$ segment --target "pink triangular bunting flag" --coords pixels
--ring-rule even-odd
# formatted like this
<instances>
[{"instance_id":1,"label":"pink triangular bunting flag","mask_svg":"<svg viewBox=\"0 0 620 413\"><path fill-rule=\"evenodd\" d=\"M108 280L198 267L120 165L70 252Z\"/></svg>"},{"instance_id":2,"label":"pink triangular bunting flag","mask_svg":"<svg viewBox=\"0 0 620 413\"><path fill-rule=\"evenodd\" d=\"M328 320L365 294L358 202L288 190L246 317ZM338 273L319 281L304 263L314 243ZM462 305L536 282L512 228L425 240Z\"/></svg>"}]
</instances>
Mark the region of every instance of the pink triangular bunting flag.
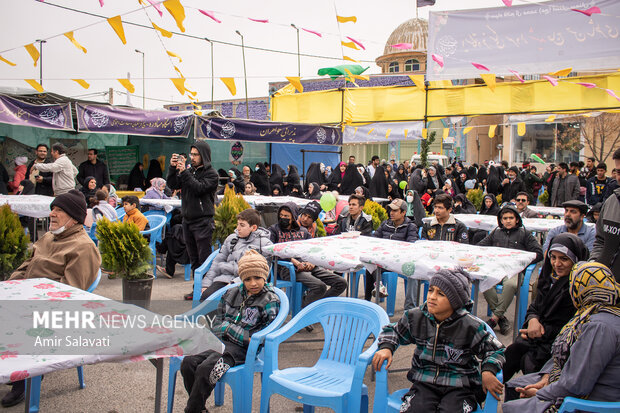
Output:
<instances>
[{"instance_id":1,"label":"pink triangular bunting flag","mask_svg":"<svg viewBox=\"0 0 620 413\"><path fill-rule=\"evenodd\" d=\"M609 89L605 89L608 94L617 100L620 101L620 97L618 96L617 95L613 90Z\"/></svg>"},{"instance_id":2,"label":"pink triangular bunting flag","mask_svg":"<svg viewBox=\"0 0 620 413\"><path fill-rule=\"evenodd\" d=\"M504 4L508 7L511 7L512 5L512 0L502 0Z\"/></svg>"},{"instance_id":3,"label":"pink triangular bunting flag","mask_svg":"<svg viewBox=\"0 0 620 413\"><path fill-rule=\"evenodd\" d=\"M314 34L318 36L318 37L322 37L322 34L316 31L310 30L311 29L302 28L302 30L306 31L306 32Z\"/></svg>"},{"instance_id":4,"label":"pink triangular bunting flag","mask_svg":"<svg viewBox=\"0 0 620 413\"><path fill-rule=\"evenodd\" d=\"M403 50L410 49L414 46L413 45L412 43L399 43L391 45L391 47Z\"/></svg>"},{"instance_id":5,"label":"pink triangular bunting flag","mask_svg":"<svg viewBox=\"0 0 620 413\"><path fill-rule=\"evenodd\" d=\"M104 0L99 0L100 6L101 7L105 6L104 5Z\"/></svg>"},{"instance_id":6,"label":"pink triangular bunting flag","mask_svg":"<svg viewBox=\"0 0 620 413\"><path fill-rule=\"evenodd\" d=\"M597 85L593 83L582 82L578 82L575 84L583 86L587 88L593 88L597 87Z\"/></svg>"},{"instance_id":7,"label":"pink triangular bunting flag","mask_svg":"<svg viewBox=\"0 0 620 413\"><path fill-rule=\"evenodd\" d=\"M522 83L526 82L525 81L522 77L517 71L509 69L510 72L515 75L520 82Z\"/></svg>"},{"instance_id":8,"label":"pink triangular bunting flag","mask_svg":"<svg viewBox=\"0 0 620 413\"><path fill-rule=\"evenodd\" d=\"M222 23L221 20L217 19L214 14L214 13L210 11L206 11L201 9L198 9L199 12L215 21L215 22L220 23Z\"/></svg>"},{"instance_id":9,"label":"pink triangular bunting flag","mask_svg":"<svg viewBox=\"0 0 620 413\"><path fill-rule=\"evenodd\" d=\"M570 10L581 13L589 17L590 16L593 14L600 14L601 12L600 8L596 6L595 6L586 10L576 9L574 8Z\"/></svg>"},{"instance_id":10,"label":"pink triangular bunting flag","mask_svg":"<svg viewBox=\"0 0 620 413\"><path fill-rule=\"evenodd\" d=\"M256 22L263 23L267 23L270 21L267 19L261 19L247 18L250 20Z\"/></svg>"},{"instance_id":11,"label":"pink triangular bunting flag","mask_svg":"<svg viewBox=\"0 0 620 413\"><path fill-rule=\"evenodd\" d=\"M158 2L151 0L147 0L156 10L159 13L160 17L163 17L163 12L162 12L160 4Z\"/></svg>"},{"instance_id":12,"label":"pink triangular bunting flag","mask_svg":"<svg viewBox=\"0 0 620 413\"><path fill-rule=\"evenodd\" d=\"M432 54L432 58L442 69L444 65L444 60L442 56L434 54Z\"/></svg>"},{"instance_id":13,"label":"pink triangular bunting flag","mask_svg":"<svg viewBox=\"0 0 620 413\"><path fill-rule=\"evenodd\" d=\"M557 86L558 82L558 80L551 76L545 75L543 75L542 78L543 78L550 82L553 86Z\"/></svg>"},{"instance_id":14,"label":"pink triangular bunting flag","mask_svg":"<svg viewBox=\"0 0 620 413\"><path fill-rule=\"evenodd\" d=\"M481 70L489 71L489 69L485 66L481 64L473 62L471 62L472 65L478 69Z\"/></svg>"},{"instance_id":15,"label":"pink triangular bunting flag","mask_svg":"<svg viewBox=\"0 0 620 413\"><path fill-rule=\"evenodd\" d=\"M362 43L348 36L345 37L350 40L359 46L364 50L366 50Z\"/></svg>"}]
</instances>

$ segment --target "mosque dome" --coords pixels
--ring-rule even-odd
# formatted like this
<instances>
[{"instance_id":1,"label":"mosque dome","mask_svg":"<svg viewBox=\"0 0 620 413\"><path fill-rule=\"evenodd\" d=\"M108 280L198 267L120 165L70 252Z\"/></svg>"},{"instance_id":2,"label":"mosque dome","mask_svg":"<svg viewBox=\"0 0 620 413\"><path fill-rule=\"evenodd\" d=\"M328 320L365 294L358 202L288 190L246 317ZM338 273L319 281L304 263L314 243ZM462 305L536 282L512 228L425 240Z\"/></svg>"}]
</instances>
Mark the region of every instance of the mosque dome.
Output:
<instances>
[{"instance_id":1,"label":"mosque dome","mask_svg":"<svg viewBox=\"0 0 620 413\"><path fill-rule=\"evenodd\" d=\"M428 21L423 19L413 18L402 23L392 32L387 41L384 48L384 54L376 59L376 64L381 68L383 73L424 73L426 70L426 58L428 31ZM398 49L390 46L400 43L407 43L412 44L411 49Z\"/></svg>"},{"instance_id":2,"label":"mosque dome","mask_svg":"<svg viewBox=\"0 0 620 413\"><path fill-rule=\"evenodd\" d=\"M398 49L391 47L391 45L401 43L410 43L413 45L411 51L417 51L426 52L427 48L428 28L428 21L423 19L416 18L412 18L399 25L390 35L385 45L384 51L384 55L404 52L405 50Z\"/></svg>"}]
</instances>

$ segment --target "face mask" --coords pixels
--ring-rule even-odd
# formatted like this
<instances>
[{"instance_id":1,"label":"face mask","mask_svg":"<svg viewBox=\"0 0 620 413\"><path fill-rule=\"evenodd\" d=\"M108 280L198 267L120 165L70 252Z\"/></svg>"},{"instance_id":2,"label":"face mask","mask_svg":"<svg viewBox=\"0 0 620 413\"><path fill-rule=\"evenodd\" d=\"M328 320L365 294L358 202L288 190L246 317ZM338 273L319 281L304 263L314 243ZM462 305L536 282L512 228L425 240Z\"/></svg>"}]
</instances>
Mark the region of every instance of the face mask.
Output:
<instances>
[{"instance_id":1,"label":"face mask","mask_svg":"<svg viewBox=\"0 0 620 413\"><path fill-rule=\"evenodd\" d=\"M408 203L412 203L413 201L413 196L410 195L406 197L406 199Z\"/></svg>"},{"instance_id":2,"label":"face mask","mask_svg":"<svg viewBox=\"0 0 620 413\"><path fill-rule=\"evenodd\" d=\"M279 218L278 221L279 226L282 228L288 228L290 222L289 218Z\"/></svg>"},{"instance_id":3,"label":"face mask","mask_svg":"<svg viewBox=\"0 0 620 413\"><path fill-rule=\"evenodd\" d=\"M51 233L55 235L58 235L63 233L66 229L66 224L67 224L69 220L62 226L60 227L55 230L50 230Z\"/></svg>"},{"instance_id":4,"label":"face mask","mask_svg":"<svg viewBox=\"0 0 620 413\"><path fill-rule=\"evenodd\" d=\"M255 167L255 171L259 171L259 167L257 167L259 166Z\"/></svg>"},{"instance_id":5,"label":"face mask","mask_svg":"<svg viewBox=\"0 0 620 413\"><path fill-rule=\"evenodd\" d=\"M66 226L64 225L55 230L50 230L51 233L55 235L58 235L62 233L66 230Z\"/></svg>"}]
</instances>

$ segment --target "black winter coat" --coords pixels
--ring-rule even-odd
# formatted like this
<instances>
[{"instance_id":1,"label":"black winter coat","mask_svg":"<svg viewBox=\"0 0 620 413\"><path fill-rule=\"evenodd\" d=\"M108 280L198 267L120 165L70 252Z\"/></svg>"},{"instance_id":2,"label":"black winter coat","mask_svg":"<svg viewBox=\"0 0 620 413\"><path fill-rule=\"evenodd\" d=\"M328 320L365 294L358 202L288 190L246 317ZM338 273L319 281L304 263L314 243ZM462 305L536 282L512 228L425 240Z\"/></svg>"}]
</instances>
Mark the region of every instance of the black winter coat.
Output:
<instances>
[{"instance_id":1,"label":"black winter coat","mask_svg":"<svg viewBox=\"0 0 620 413\"><path fill-rule=\"evenodd\" d=\"M203 164L196 168L189 168L178 174L176 168L170 167L167 182L168 186L172 189L181 189L182 203L181 210L184 222L194 222L204 218L212 218L214 214L215 202L215 196L219 181L219 177L216 171L211 164L211 151L209 145L203 141L197 141L192 147L196 148L201 156Z\"/></svg>"}]
</instances>

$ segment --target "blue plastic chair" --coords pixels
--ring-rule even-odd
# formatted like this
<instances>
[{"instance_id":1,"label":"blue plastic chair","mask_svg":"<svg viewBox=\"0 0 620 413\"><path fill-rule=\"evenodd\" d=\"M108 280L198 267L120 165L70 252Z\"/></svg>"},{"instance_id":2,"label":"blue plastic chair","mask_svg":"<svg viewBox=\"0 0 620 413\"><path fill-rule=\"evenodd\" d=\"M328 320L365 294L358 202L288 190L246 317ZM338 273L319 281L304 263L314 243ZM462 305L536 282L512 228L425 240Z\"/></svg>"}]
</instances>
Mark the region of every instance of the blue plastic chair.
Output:
<instances>
[{"instance_id":1,"label":"blue plastic chair","mask_svg":"<svg viewBox=\"0 0 620 413\"><path fill-rule=\"evenodd\" d=\"M620 413L620 402L607 402L593 401L570 397L566 397L563 402L558 413L573 412L577 410L586 412L601 413Z\"/></svg>"},{"instance_id":2,"label":"blue plastic chair","mask_svg":"<svg viewBox=\"0 0 620 413\"><path fill-rule=\"evenodd\" d=\"M395 413L400 412L400 408L402 404L402 397L410 390L407 388L398 390L390 394L388 388L388 375L386 367L387 362L384 363L380 371L376 372L376 382L373 409L373 413ZM498 402L488 391L483 410L478 409L474 412L497 413L498 406ZM501 370L496 376L500 382L503 382L503 375ZM492 329L485 323L486 330L496 337Z\"/></svg>"},{"instance_id":3,"label":"blue plastic chair","mask_svg":"<svg viewBox=\"0 0 620 413\"><path fill-rule=\"evenodd\" d=\"M117 214L118 220L121 221L126 214L125 210L124 210L123 206L120 206L115 209Z\"/></svg>"},{"instance_id":4,"label":"blue plastic chair","mask_svg":"<svg viewBox=\"0 0 620 413\"><path fill-rule=\"evenodd\" d=\"M185 264L184 267L184 280L186 281L190 281L191 279L191 264Z\"/></svg>"},{"instance_id":5,"label":"blue plastic chair","mask_svg":"<svg viewBox=\"0 0 620 413\"><path fill-rule=\"evenodd\" d=\"M29 413L35 413L39 411L40 398L41 382L41 376L32 377L31 384L32 388L30 393ZM77 370L79 385L80 390L85 388L85 382L83 372L83 366L78 366ZM98 272L96 278L86 291L89 292L93 292L98 285L101 279L101 268Z\"/></svg>"},{"instance_id":6,"label":"blue plastic chair","mask_svg":"<svg viewBox=\"0 0 620 413\"><path fill-rule=\"evenodd\" d=\"M204 276L209 270L215 258L220 250L216 248L209 256L201 266L194 271L194 282L193 289L192 308L196 307L200 304L200 300L202 293L202 280ZM191 264L190 267L191 270Z\"/></svg>"},{"instance_id":7,"label":"blue plastic chair","mask_svg":"<svg viewBox=\"0 0 620 413\"><path fill-rule=\"evenodd\" d=\"M156 273L156 254L157 256L156 247L156 243L162 241L162 231L164 226L166 222L166 217L162 215L155 214L147 216L149 224L150 230L140 231L140 234L145 235L150 235L149 246L151 250L153 257L153 274L155 278L157 278Z\"/></svg>"},{"instance_id":8,"label":"blue plastic chair","mask_svg":"<svg viewBox=\"0 0 620 413\"><path fill-rule=\"evenodd\" d=\"M258 348L263 342L266 335L280 327L288 316L289 304L287 297L279 288L274 289L280 300L280 309L277 317L264 329L252 335L244 364L235 366L229 369L216 385L214 392L215 406L222 406L224 401L225 384L229 385L233 393L233 413L244 413L252 411L253 378L255 372L262 372L264 352ZM219 290L213 294L199 306L177 317L178 318L186 317L190 319L200 315L204 315L216 310L222 296L229 288L238 288L239 284L231 284ZM171 413L173 407L177 373L180 368L182 357L170 357L169 372L168 399L167 411Z\"/></svg>"},{"instance_id":9,"label":"blue plastic chair","mask_svg":"<svg viewBox=\"0 0 620 413\"><path fill-rule=\"evenodd\" d=\"M262 384L260 413L268 413L270 397L274 394L279 394L293 401L304 404L304 411L313 412L313 406L322 406L331 408L337 413L350 412L354 413L367 412L368 408L367 388L363 383L364 374L377 348L377 338L383 326L389 323L389 318L383 309L376 304L353 298L336 297L318 300L304 308L283 328L267 335L265 339L265 361ZM279 370L278 365L278 350L281 343L305 327L319 322L323 329L325 338L323 350L316 364L311 367L296 367ZM370 335L374 335L374 340L368 349L362 351Z\"/></svg>"},{"instance_id":10,"label":"blue plastic chair","mask_svg":"<svg viewBox=\"0 0 620 413\"><path fill-rule=\"evenodd\" d=\"M275 285L279 288L286 288L286 294L289 301L291 315L294 316L301 311L301 304L303 292L303 284L296 281L296 270L294 265L289 261L278 260L276 265L288 268L289 272L289 280L280 279L277 275L274 274L276 266L272 266L270 274L270 282L274 283L274 275L276 276Z\"/></svg>"},{"instance_id":11,"label":"blue plastic chair","mask_svg":"<svg viewBox=\"0 0 620 413\"><path fill-rule=\"evenodd\" d=\"M394 315L395 309L396 298L397 288L399 278L403 278L404 282L405 289L407 289L409 278L407 276L393 272L382 272L382 281L386 286L388 294L387 298L386 309L387 312L390 317ZM429 280L421 280L421 284L424 288L424 290L422 302L425 302L429 287Z\"/></svg>"}]
</instances>

